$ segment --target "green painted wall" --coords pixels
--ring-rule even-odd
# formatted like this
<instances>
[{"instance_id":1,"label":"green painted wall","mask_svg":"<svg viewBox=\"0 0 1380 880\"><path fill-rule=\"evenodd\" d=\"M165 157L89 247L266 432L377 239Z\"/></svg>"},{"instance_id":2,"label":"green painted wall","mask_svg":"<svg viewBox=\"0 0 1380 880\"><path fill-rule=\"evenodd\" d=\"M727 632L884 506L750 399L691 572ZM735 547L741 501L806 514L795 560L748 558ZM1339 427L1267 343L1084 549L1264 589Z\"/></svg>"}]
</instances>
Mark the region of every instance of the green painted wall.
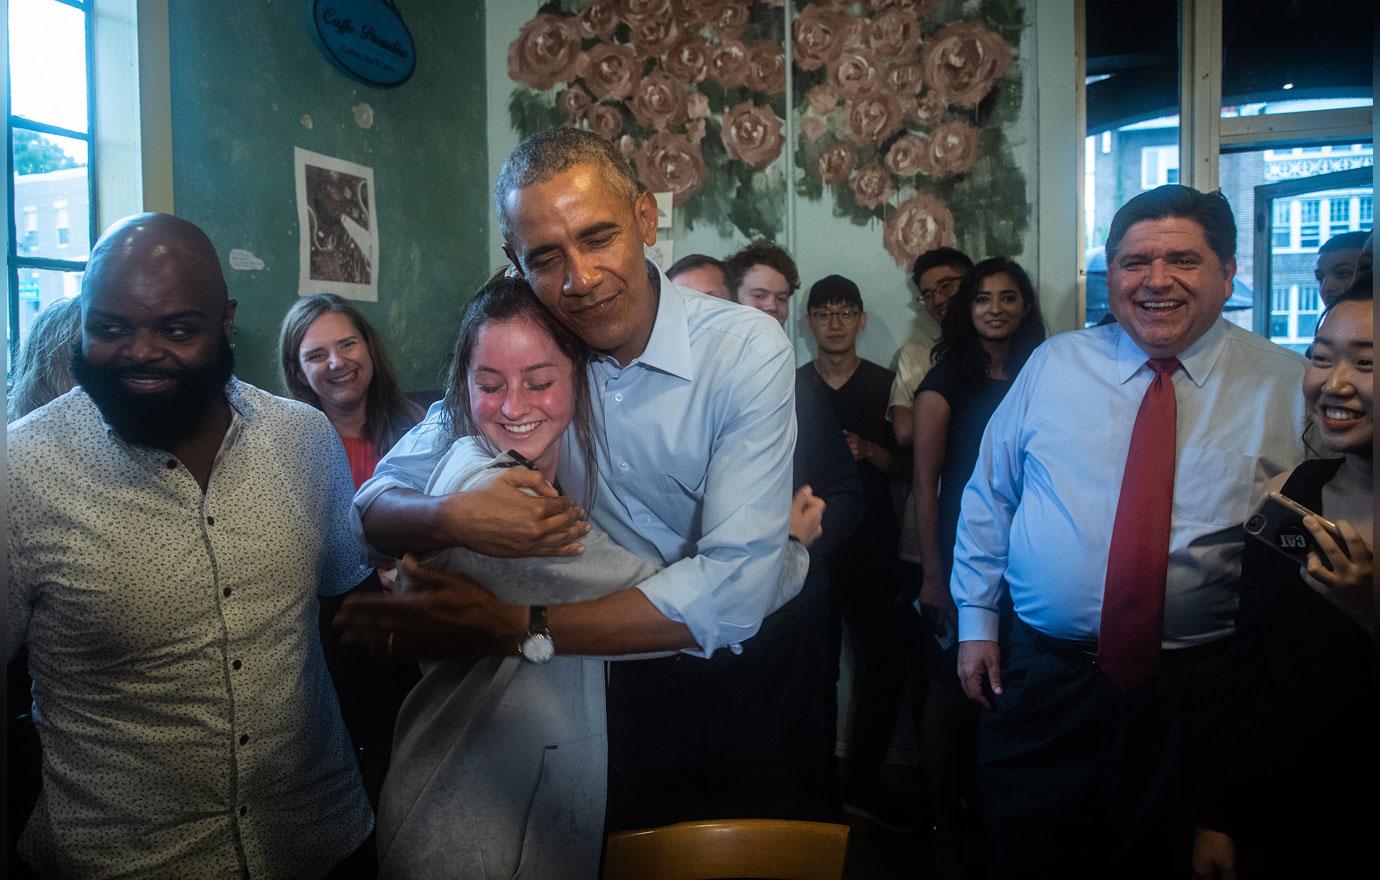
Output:
<instances>
[{"instance_id":1,"label":"green painted wall","mask_svg":"<svg viewBox=\"0 0 1380 880\"><path fill-rule=\"evenodd\" d=\"M405 390L437 389L461 302L487 277L490 211L487 180L484 4L478 0L417 0L398 4L417 43L417 68L412 78L400 88L381 90L357 84L332 68L319 53L309 31L308 0L236 0L227 3L179 2L169 4L175 212L204 228L218 248L232 297L238 298L237 374L246 380L281 394L275 367L276 334L281 318L297 298L299 240L292 153L296 146L373 167L380 235L379 302L358 304L383 334ZM250 251L266 264L261 271L231 269L227 254L236 247ZM353 108L362 102L373 108L373 127L358 126Z\"/></svg>"}]
</instances>

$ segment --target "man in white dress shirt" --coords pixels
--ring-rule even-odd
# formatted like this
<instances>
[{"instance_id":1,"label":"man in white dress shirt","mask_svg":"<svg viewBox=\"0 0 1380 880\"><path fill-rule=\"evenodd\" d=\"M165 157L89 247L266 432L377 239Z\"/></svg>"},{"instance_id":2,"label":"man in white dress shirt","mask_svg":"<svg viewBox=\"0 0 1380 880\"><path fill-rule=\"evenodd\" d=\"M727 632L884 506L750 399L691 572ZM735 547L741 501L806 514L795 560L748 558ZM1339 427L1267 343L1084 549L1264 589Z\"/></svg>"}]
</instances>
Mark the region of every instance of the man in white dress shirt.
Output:
<instances>
[{"instance_id":1,"label":"man in white dress shirt","mask_svg":"<svg viewBox=\"0 0 1380 880\"><path fill-rule=\"evenodd\" d=\"M1230 649L1243 544L1241 523L1264 481L1302 460L1301 358L1220 318L1235 272L1236 225L1224 196L1170 184L1132 198L1114 217L1107 241L1111 305L1119 323L1056 336L1035 351L987 427L976 468L963 497L951 586L959 614L959 674L968 696L991 709L984 716L980 747L988 852L994 877L1187 876L1198 768L1223 720L1214 716L1232 682ZM1008 652L998 648L998 596L1007 587L1016 612Z\"/></svg>"},{"instance_id":2,"label":"man in white dress shirt","mask_svg":"<svg viewBox=\"0 0 1380 880\"><path fill-rule=\"evenodd\" d=\"M118 221L93 247L83 283L81 339L72 361L79 387L9 426L8 655L28 645L34 719L43 750L42 791L20 842L19 854L43 876L70 878L130 877L345 877L373 862L368 839L374 823L317 636L319 599L345 592L371 575L350 516L352 488L343 448L322 413L277 397L232 378L233 313L215 248L200 228L167 214L144 214Z\"/></svg>"}]
</instances>

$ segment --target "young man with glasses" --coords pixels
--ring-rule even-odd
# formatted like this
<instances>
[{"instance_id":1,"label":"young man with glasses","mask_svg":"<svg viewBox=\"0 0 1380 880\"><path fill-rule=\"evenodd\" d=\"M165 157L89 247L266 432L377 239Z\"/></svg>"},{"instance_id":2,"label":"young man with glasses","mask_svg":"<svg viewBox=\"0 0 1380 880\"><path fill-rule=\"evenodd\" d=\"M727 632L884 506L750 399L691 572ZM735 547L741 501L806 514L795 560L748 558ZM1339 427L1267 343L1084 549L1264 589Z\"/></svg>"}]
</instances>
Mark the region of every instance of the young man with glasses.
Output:
<instances>
[{"instance_id":1,"label":"young man with glasses","mask_svg":"<svg viewBox=\"0 0 1380 880\"><path fill-rule=\"evenodd\" d=\"M862 525L830 558L830 578L835 598L835 660L837 664L842 617L847 617L860 663L854 686L857 715L853 730L849 768L844 783L845 809L898 832L914 828L915 809L889 796L878 784L878 775L890 742L890 735L907 685L908 656L906 627L914 614L904 598L896 551L900 528L893 499L893 482L909 478L906 456L899 455L885 419L894 373L857 355L857 339L868 324L858 286L847 278L831 274L812 285L807 303L806 326L817 342L818 358L797 370L797 388L816 386L828 399L857 465L866 501Z\"/></svg>"}]
</instances>

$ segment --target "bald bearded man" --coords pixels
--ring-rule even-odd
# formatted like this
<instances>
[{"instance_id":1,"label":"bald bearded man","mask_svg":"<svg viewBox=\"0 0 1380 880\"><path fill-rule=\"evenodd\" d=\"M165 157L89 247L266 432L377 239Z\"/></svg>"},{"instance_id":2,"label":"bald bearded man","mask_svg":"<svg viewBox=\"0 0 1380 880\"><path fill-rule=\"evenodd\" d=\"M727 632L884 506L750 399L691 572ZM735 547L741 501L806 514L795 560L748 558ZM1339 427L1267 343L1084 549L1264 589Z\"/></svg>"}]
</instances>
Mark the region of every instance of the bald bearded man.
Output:
<instances>
[{"instance_id":1,"label":"bald bearded man","mask_svg":"<svg viewBox=\"0 0 1380 880\"><path fill-rule=\"evenodd\" d=\"M200 228L168 214L144 214L120 220L95 243L83 281L81 335L71 359L79 387L9 426L8 655L28 645L34 721L44 752L41 795L19 843L19 854L44 877L319 877L354 870L373 861L367 845L373 820L323 657L317 628L318 598L344 593L370 576L350 521L351 482L343 449L322 413L233 379L233 314L217 252Z\"/></svg>"}]
</instances>

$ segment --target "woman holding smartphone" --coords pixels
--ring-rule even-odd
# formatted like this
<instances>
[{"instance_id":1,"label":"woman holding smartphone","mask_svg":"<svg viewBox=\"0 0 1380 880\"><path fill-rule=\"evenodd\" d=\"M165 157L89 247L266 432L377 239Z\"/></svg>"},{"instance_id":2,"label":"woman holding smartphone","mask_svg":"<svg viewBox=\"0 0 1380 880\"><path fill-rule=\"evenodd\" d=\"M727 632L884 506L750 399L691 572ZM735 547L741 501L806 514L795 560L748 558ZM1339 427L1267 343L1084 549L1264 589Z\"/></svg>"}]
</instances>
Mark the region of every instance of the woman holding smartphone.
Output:
<instances>
[{"instance_id":1,"label":"woman holding smartphone","mask_svg":"<svg viewBox=\"0 0 1380 880\"><path fill-rule=\"evenodd\" d=\"M1306 408L1327 457L1307 461L1265 486L1313 512L1301 521L1314 543L1304 567L1269 543L1247 536L1237 630L1243 649L1243 668L1256 679L1243 691L1245 747L1230 742L1226 795L1211 810L1197 836L1194 860L1197 877L1232 877L1239 856L1241 877L1373 877L1372 852L1377 815L1374 793L1377 734L1373 629L1373 296L1371 275L1366 273L1321 315L1302 384Z\"/></svg>"}]
</instances>

